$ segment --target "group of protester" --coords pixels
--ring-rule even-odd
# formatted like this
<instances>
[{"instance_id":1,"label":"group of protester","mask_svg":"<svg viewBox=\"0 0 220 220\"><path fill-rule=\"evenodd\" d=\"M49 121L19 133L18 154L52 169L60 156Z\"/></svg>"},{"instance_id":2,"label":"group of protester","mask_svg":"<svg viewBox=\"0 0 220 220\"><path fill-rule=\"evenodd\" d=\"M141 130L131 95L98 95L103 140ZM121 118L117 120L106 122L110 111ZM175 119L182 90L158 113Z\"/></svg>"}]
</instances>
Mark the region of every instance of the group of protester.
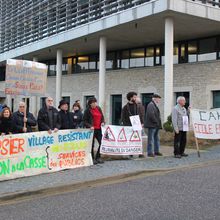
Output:
<instances>
[{"instance_id":1,"label":"group of protester","mask_svg":"<svg viewBox=\"0 0 220 220\"><path fill-rule=\"evenodd\" d=\"M161 96L158 94L153 94L151 102L144 107L141 103L139 98L136 92L129 92L127 95L127 100L128 100L127 104L123 107L122 112L122 124L125 126L131 126L130 116L139 115L141 124L143 128L147 134L148 138L147 149L147 153L148 157L163 156L160 150L160 146L159 131L162 127L160 111L158 106L161 100ZM172 123L175 135L174 136L174 157L177 158L185 157L189 156L185 153L186 141L186 137L187 129L184 129L184 127L189 127L188 123L189 111L186 110L185 105L186 101L184 97L181 96L177 98L177 105L173 109L171 114L172 118ZM187 120L183 119L187 116ZM143 155L139 155L139 157L143 157ZM182 124L187 123L185 126Z\"/></svg>"},{"instance_id":2,"label":"group of protester","mask_svg":"<svg viewBox=\"0 0 220 220\"><path fill-rule=\"evenodd\" d=\"M67 129L88 128L94 130L94 134L91 152L94 164L103 163L103 160L101 159L100 150L102 138L102 132L101 128L105 122L104 116L101 108L97 105L97 101L95 97L93 97L88 100L87 107L83 113L78 99L72 106L72 112L69 111L69 104L66 100L61 100L58 107L59 111L54 107L53 100L51 97L47 97L43 107L39 110L37 119L28 111L24 102L20 102L19 105L18 111L12 113L9 107L4 106L0 116L0 131L1 135L20 133L32 132L32 127L37 126L39 131L46 131L50 134L59 130ZM145 128L148 135L147 154L149 157L162 156L160 149L159 131L162 127L160 112L158 106L162 97L158 94L153 94L152 100L145 108L141 103L140 98L138 97L136 92L129 92L127 96L128 103L122 108L121 121L123 126L131 126L130 116L139 115L142 127ZM185 97L178 97L177 104L173 109L172 116L173 127L175 132L174 143L174 157L179 158L188 155L184 153L186 142L186 131L183 130L183 122L182 117L188 115L188 113L184 106L185 104ZM94 147L95 138L98 142L99 145L95 156ZM139 157L143 157L143 155L139 155Z\"/></svg>"}]
</instances>

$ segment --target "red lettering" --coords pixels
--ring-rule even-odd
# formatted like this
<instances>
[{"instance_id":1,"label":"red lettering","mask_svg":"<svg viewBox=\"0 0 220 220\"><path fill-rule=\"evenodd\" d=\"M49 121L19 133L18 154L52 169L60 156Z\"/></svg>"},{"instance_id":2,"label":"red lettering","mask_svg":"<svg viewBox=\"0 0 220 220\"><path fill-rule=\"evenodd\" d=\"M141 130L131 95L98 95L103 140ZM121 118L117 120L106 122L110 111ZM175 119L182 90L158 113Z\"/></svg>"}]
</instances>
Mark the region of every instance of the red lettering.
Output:
<instances>
[{"instance_id":1,"label":"red lettering","mask_svg":"<svg viewBox=\"0 0 220 220\"><path fill-rule=\"evenodd\" d=\"M194 129L196 133L207 134L213 134L212 128L212 124L207 124L209 125L203 124L199 124L195 123L194 125Z\"/></svg>"}]
</instances>

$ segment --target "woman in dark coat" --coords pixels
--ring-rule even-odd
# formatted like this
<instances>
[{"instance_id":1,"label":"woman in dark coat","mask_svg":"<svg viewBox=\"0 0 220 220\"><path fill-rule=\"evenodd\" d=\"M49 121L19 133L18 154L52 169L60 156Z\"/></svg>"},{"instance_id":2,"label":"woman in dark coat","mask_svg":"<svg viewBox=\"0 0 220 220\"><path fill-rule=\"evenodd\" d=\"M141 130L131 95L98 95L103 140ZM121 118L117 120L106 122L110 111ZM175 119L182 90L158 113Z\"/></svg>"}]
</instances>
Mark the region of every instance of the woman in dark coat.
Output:
<instances>
[{"instance_id":1,"label":"woman in dark coat","mask_svg":"<svg viewBox=\"0 0 220 220\"><path fill-rule=\"evenodd\" d=\"M73 118L74 128L82 128L83 126L83 114L81 110L80 104L76 103L74 103L72 109Z\"/></svg>"},{"instance_id":2,"label":"woman in dark coat","mask_svg":"<svg viewBox=\"0 0 220 220\"><path fill-rule=\"evenodd\" d=\"M86 110L85 109L83 118L84 126L93 130L94 130L94 134L92 146L92 156L94 163L95 164L99 163L103 163L103 160L101 159L100 150L102 137L102 133L101 126L104 125L104 117L101 109L98 105L97 107L97 102L96 98L93 97L88 100L88 106ZM95 139L98 141L99 145L96 156L95 158L94 154L94 143Z\"/></svg>"},{"instance_id":3,"label":"woman in dark coat","mask_svg":"<svg viewBox=\"0 0 220 220\"><path fill-rule=\"evenodd\" d=\"M0 117L0 134L2 135L6 135L14 133L15 126L14 122L12 118L12 114L10 110L10 108L6 107L2 110Z\"/></svg>"}]
</instances>

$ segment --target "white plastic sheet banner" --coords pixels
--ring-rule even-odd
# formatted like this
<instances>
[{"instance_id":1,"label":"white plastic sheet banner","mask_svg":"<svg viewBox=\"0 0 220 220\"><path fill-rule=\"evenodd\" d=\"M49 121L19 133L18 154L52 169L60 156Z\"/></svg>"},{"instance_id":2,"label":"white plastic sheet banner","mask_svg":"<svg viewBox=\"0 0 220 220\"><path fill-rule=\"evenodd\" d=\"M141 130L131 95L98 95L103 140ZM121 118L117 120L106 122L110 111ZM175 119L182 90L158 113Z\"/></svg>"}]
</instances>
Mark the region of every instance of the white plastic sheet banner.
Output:
<instances>
[{"instance_id":1,"label":"white plastic sheet banner","mask_svg":"<svg viewBox=\"0 0 220 220\"><path fill-rule=\"evenodd\" d=\"M137 155L142 154L142 140L141 131L135 131L129 126L119 126L107 125L103 127L102 126L102 131L103 137L102 135L102 140L101 151L100 149L101 154L114 155Z\"/></svg>"},{"instance_id":2,"label":"white plastic sheet banner","mask_svg":"<svg viewBox=\"0 0 220 220\"><path fill-rule=\"evenodd\" d=\"M207 110L203 110L193 109L189 112L191 112L193 127L195 135L195 137L203 139L220 139L220 110L219 108L217 109Z\"/></svg>"},{"instance_id":3,"label":"white plastic sheet banner","mask_svg":"<svg viewBox=\"0 0 220 220\"><path fill-rule=\"evenodd\" d=\"M4 180L27 176L37 175L43 173L48 173L65 169L68 169L92 165L91 149L93 136L93 132L89 129L79 129L75 130L61 130L55 133L49 134L46 132L36 132L24 134L10 135L0 136L0 180Z\"/></svg>"}]
</instances>

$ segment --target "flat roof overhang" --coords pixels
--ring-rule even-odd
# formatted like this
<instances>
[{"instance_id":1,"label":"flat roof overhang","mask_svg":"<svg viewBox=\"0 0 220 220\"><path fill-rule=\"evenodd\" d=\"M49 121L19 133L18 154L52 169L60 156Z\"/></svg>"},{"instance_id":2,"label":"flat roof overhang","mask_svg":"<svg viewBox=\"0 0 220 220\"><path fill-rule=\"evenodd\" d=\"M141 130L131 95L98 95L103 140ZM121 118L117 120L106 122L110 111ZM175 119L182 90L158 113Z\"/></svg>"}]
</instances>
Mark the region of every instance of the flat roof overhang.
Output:
<instances>
[{"instance_id":1,"label":"flat roof overhang","mask_svg":"<svg viewBox=\"0 0 220 220\"><path fill-rule=\"evenodd\" d=\"M4 53L0 55L0 61L3 65L7 59L12 58L32 60L34 56L38 57L38 60L47 60L56 58L56 49L63 49L63 57L87 54L97 53L99 48L99 40L100 36L107 36L107 50L110 51L120 49L140 47L144 45L151 45L164 43L165 19L167 17L173 17L174 21L174 40L178 41L198 38L217 35L220 35L220 9L214 7L189 0L155 0L136 7L84 25L58 34Z\"/></svg>"}]
</instances>

